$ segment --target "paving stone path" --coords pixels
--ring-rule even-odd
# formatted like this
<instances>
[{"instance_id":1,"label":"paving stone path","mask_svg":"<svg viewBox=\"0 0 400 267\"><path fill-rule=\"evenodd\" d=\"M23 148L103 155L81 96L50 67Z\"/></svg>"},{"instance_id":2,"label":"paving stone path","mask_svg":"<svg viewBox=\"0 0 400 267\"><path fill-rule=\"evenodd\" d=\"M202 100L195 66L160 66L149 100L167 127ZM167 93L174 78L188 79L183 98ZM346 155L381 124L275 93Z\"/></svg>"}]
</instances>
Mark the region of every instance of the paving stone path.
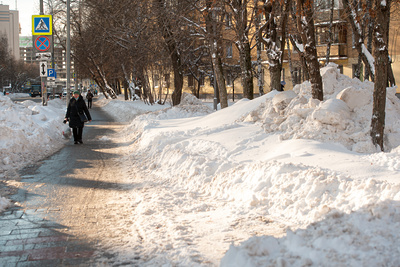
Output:
<instances>
[{"instance_id":1,"label":"paving stone path","mask_svg":"<svg viewBox=\"0 0 400 267\"><path fill-rule=\"evenodd\" d=\"M116 151L121 144L115 144L103 137L117 133L123 125L116 123L102 111L96 107L91 110L93 121L84 128L84 145L74 145L71 140L63 149L37 164L26 167L18 173L20 185L17 194L9 197L17 204L0 215L0 266L108 266L113 265L115 255L109 253L107 248L111 246L108 241L112 239L112 246L118 245L118 237L126 232L125 226L129 224L130 217L125 213L129 208L122 197L132 189L130 183L124 183L120 168ZM125 264L136 266L133 262Z\"/></svg>"}]
</instances>

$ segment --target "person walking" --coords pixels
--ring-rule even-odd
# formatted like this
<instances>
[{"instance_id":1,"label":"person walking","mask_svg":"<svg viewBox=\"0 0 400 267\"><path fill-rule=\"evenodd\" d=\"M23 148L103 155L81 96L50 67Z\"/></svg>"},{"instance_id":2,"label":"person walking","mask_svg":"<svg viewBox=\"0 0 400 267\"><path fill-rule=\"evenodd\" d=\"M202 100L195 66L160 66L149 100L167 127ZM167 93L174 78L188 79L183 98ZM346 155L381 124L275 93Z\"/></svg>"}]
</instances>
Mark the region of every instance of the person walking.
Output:
<instances>
[{"instance_id":1,"label":"person walking","mask_svg":"<svg viewBox=\"0 0 400 267\"><path fill-rule=\"evenodd\" d=\"M74 144L83 144L82 138L83 130L85 119L90 122L92 119L88 109L84 100L79 91L74 91L73 97L70 101L67 110L64 122L65 123L69 120L69 127L73 129ZM83 117L86 115L86 118Z\"/></svg>"},{"instance_id":2,"label":"person walking","mask_svg":"<svg viewBox=\"0 0 400 267\"><path fill-rule=\"evenodd\" d=\"M91 109L92 107L92 100L94 96L89 89L86 96L86 98L88 101L88 109Z\"/></svg>"}]
</instances>

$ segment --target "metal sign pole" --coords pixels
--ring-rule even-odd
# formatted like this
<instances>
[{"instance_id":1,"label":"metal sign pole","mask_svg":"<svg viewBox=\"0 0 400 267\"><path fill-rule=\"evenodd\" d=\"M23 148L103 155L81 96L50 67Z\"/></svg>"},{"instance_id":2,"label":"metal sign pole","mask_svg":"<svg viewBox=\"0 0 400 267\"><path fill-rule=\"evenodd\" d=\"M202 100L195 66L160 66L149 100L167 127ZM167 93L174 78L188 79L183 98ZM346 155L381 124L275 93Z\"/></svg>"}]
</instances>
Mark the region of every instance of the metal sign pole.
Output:
<instances>
[{"instance_id":1,"label":"metal sign pole","mask_svg":"<svg viewBox=\"0 0 400 267\"><path fill-rule=\"evenodd\" d=\"M43 106L47 106L47 77L41 77L41 86L42 104ZM44 13L43 0L40 0L40 15L44 15Z\"/></svg>"}]
</instances>

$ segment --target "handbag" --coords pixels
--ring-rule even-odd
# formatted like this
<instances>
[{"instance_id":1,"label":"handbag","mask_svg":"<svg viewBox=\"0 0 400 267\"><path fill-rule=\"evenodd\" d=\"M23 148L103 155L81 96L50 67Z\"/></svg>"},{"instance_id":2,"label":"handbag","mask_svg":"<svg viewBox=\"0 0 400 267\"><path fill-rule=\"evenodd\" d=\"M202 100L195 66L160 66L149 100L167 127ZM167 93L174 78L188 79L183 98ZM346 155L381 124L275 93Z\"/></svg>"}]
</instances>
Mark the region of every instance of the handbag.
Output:
<instances>
[{"instance_id":1,"label":"handbag","mask_svg":"<svg viewBox=\"0 0 400 267\"><path fill-rule=\"evenodd\" d=\"M81 122L87 122L88 121L86 115L82 112L83 113L78 113L80 118Z\"/></svg>"},{"instance_id":2,"label":"handbag","mask_svg":"<svg viewBox=\"0 0 400 267\"><path fill-rule=\"evenodd\" d=\"M77 112L80 118L80 121L83 122L83 123L88 121L87 117L86 116L83 112L84 111L79 111L78 107L75 105Z\"/></svg>"}]
</instances>

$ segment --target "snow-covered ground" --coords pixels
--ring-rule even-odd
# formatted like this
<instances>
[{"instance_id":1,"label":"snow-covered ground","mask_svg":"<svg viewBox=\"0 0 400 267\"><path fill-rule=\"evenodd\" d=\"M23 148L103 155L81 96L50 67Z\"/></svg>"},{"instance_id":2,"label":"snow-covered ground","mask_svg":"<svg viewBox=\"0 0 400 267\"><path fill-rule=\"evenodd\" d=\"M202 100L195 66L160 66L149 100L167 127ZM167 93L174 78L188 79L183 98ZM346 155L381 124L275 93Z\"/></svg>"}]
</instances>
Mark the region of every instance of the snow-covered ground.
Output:
<instances>
[{"instance_id":1,"label":"snow-covered ground","mask_svg":"<svg viewBox=\"0 0 400 267\"><path fill-rule=\"evenodd\" d=\"M119 139L135 141L126 151L127 171L137 186L130 196L132 224L125 238L127 243L125 250L119 249L121 259L130 260L140 254L143 266L397 266L400 259L400 144L400 101L396 98L394 89L388 89L385 145L387 152L380 152L371 144L369 133L372 110L372 83L353 80L340 74L334 65L322 70L326 101L311 100L310 83L304 83L287 92L273 92L251 101L243 100L221 111L213 112L210 107L187 95L180 106L138 116L127 127ZM104 109L113 111L120 105L112 101L113 105L105 105ZM128 102L135 115L135 106L140 102Z\"/></svg>"},{"instance_id":2,"label":"snow-covered ground","mask_svg":"<svg viewBox=\"0 0 400 267\"><path fill-rule=\"evenodd\" d=\"M0 95L0 179L4 178L8 172L13 171L23 166L37 161L53 153L62 147L65 142L62 138L62 132L66 126L62 123L65 113L65 103L61 100L52 100L48 102L48 106L44 107L39 103L28 100L18 103L14 103L10 98L26 97L28 94L11 94L6 96ZM0 212L10 205L9 201L0 195Z\"/></svg>"},{"instance_id":3,"label":"snow-covered ground","mask_svg":"<svg viewBox=\"0 0 400 267\"><path fill-rule=\"evenodd\" d=\"M351 79L338 73L335 65L322 69L325 101L311 100L310 84L306 82L286 92L273 92L251 101L242 99L224 110L213 112L210 106L185 93L181 105L175 107L155 105L149 106L139 101L99 100L95 102L119 120L128 123L124 131L116 136L103 136L101 140L125 143L120 149L121 159L134 187L125 201L129 201L131 222L123 238L127 246L115 248L121 264L139 261L140 266L384 266L397 266L400 259L400 120L400 101L395 96L395 88L388 89L386 123L385 154L372 146L369 135L372 107L373 84ZM13 104L7 97L0 97L1 126L0 139L2 169L17 167L21 156L25 162L33 158L17 154L23 151L36 151L49 146L42 154L50 153L53 135L46 131L54 127L54 135L59 140L64 109L53 106L58 100L51 101L47 108L27 101L21 104ZM45 133L50 136L36 146L26 140ZM54 126L49 110L60 115L54 116ZM0 197L0 210L6 201Z\"/></svg>"}]
</instances>

